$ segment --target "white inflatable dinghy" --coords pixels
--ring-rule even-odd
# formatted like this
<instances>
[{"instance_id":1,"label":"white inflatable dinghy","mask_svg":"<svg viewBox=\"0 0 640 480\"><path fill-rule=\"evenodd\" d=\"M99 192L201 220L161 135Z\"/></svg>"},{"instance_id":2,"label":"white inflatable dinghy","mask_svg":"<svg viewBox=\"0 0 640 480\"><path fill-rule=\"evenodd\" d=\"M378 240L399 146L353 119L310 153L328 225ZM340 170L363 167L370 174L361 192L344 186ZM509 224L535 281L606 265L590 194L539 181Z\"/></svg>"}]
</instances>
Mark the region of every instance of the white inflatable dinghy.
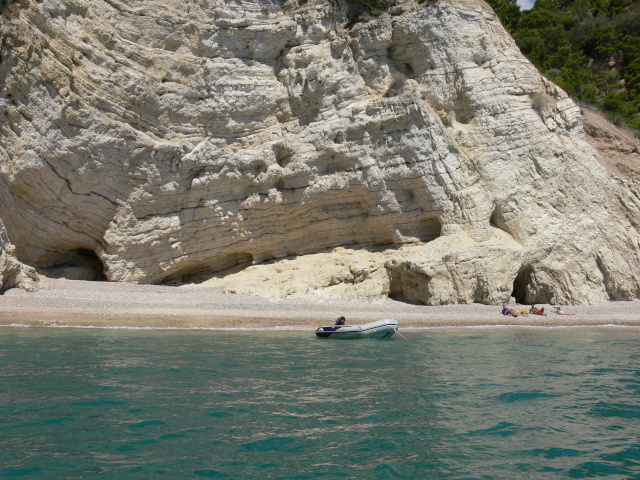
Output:
<instances>
[{"instance_id":1,"label":"white inflatable dinghy","mask_svg":"<svg viewBox=\"0 0 640 480\"><path fill-rule=\"evenodd\" d=\"M396 333L399 327L398 322L394 319L384 319L360 325L340 325L322 326L316 330L317 337L328 338L348 339L367 338L390 338Z\"/></svg>"}]
</instances>

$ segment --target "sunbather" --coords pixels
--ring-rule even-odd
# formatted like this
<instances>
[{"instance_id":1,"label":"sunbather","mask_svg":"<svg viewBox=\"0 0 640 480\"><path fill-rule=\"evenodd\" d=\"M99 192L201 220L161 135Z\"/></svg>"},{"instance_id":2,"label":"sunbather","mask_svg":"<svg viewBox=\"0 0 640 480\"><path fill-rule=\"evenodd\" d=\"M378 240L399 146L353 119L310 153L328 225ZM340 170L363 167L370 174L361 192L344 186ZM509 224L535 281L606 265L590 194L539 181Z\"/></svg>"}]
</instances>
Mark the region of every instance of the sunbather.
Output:
<instances>
[{"instance_id":1,"label":"sunbather","mask_svg":"<svg viewBox=\"0 0 640 480\"><path fill-rule=\"evenodd\" d=\"M532 314L541 315L546 315L544 312L544 307L540 309L538 308L533 304L532 304L530 309L530 313Z\"/></svg>"},{"instance_id":2,"label":"sunbather","mask_svg":"<svg viewBox=\"0 0 640 480\"><path fill-rule=\"evenodd\" d=\"M576 315L572 313L567 313L562 311L560 307L555 307L553 313L560 315Z\"/></svg>"},{"instance_id":3,"label":"sunbather","mask_svg":"<svg viewBox=\"0 0 640 480\"><path fill-rule=\"evenodd\" d=\"M516 310L506 307L506 305L503 305L502 314L504 315L513 316L515 317L520 316L520 312L519 314Z\"/></svg>"}]
</instances>

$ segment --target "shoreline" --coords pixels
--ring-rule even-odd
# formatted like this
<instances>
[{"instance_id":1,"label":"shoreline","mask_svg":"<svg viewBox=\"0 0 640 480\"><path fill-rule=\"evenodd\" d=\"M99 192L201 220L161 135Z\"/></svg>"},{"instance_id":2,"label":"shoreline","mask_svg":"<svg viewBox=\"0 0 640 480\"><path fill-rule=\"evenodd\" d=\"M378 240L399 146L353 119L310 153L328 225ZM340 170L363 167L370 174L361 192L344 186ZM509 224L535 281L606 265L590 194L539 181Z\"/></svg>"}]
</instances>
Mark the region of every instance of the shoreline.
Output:
<instances>
[{"instance_id":1,"label":"shoreline","mask_svg":"<svg viewBox=\"0 0 640 480\"><path fill-rule=\"evenodd\" d=\"M333 324L337 316L345 316L350 324L364 323L382 318L395 318L403 329L416 329L446 327L489 327L512 326L548 327L602 326L606 325L629 326L640 326L640 301L610 302L593 305L561 306L564 310L575 314L570 316L550 313L545 316L533 315L510 317L499 314L500 306L475 304L463 305L428 306L413 305L391 300L377 303L337 300L307 300L285 299L271 300L253 296L222 293L220 289L197 286L178 287L54 279L47 279L50 289L30 293L14 288L0 295L0 326L16 325L39 326L198 329L262 329L269 328L314 329L320 326ZM551 313L552 305L538 305Z\"/></svg>"}]
</instances>

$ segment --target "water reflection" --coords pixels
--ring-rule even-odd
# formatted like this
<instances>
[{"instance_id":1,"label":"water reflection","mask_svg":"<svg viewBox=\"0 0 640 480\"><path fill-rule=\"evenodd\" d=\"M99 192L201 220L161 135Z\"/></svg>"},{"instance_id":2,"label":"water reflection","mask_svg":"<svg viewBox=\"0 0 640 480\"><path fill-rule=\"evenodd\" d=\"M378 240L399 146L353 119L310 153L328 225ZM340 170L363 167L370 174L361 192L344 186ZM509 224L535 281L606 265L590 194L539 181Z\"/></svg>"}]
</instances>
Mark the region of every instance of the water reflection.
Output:
<instances>
[{"instance_id":1,"label":"water reflection","mask_svg":"<svg viewBox=\"0 0 640 480\"><path fill-rule=\"evenodd\" d=\"M578 331L509 329L465 332L440 330L404 333L408 340L335 342L315 339L312 332L141 332L33 329L4 329L0 342L1 380L0 411L0 475L15 475L33 468L77 479L98 472L105 478L133 478L226 475L241 478L316 478L320 476L360 478L457 478L487 475L496 478L613 475L630 475L639 468L637 439L640 435L638 352L639 331L595 330Z\"/></svg>"}]
</instances>

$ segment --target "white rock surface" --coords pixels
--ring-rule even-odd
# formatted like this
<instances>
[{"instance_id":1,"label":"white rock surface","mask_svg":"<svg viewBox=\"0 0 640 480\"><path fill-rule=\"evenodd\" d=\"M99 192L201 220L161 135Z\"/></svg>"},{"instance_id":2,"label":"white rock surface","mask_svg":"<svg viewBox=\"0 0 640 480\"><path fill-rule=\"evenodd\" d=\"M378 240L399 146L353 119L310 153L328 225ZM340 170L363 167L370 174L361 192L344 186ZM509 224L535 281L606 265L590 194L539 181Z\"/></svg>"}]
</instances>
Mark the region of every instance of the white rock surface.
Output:
<instances>
[{"instance_id":1,"label":"white rock surface","mask_svg":"<svg viewBox=\"0 0 640 480\"><path fill-rule=\"evenodd\" d=\"M274 296L307 295L310 287L326 296L378 299L388 296L429 304L507 301L511 294L536 303L594 303L611 299L636 299L640 294L639 188L606 172L585 137L578 108L559 88L545 80L523 56L483 1L444 0L427 4L403 3L403 12L349 25L349 5L312 0L300 7L297 2L126 0L23 0L1 24L0 109L0 216L11 236L19 259L33 266L94 265L99 259L108 280L150 283L183 281L231 268L356 245L364 248L375 267L375 287L356 273L341 277L340 255L331 256L336 284L326 285L320 272L309 272L310 280L253 289Z\"/></svg>"},{"instance_id":2,"label":"white rock surface","mask_svg":"<svg viewBox=\"0 0 640 480\"><path fill-rule=\"evenodd\" d=\"M28 291L35 291L46 286L46 284L32 267L23 264L16 259L14 255L15 248L11 243L9 239L5 228L0 220L0 292L13 288L21 288Z\"/></svg>"}]
</instances>

